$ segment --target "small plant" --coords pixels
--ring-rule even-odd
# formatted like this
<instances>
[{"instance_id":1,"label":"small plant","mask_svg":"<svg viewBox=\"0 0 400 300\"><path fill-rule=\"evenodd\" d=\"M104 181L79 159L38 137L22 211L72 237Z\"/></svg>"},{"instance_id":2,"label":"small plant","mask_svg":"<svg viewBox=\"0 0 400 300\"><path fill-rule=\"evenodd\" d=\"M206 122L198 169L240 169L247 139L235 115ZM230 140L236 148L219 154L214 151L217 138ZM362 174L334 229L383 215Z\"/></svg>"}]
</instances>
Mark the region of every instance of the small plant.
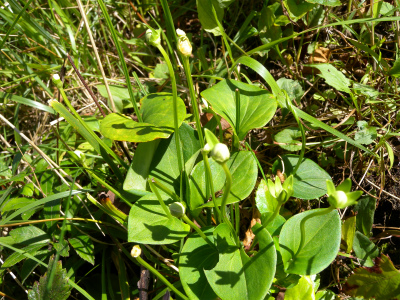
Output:
<instances>
[{"instance_id":1,"label":"small plant","mask_svg":"<svg viewBox=\"0 0 400 300\"><path fill-rule=\"evenodd\" d=\"M7 58L0 74L6 83L0 85L1 112L13 114L12 123L0 113L0 119L16 133L10 134L5 126L0 138L7 145L0 154L0 226L3 230L0 240L2 296L43 300L75 298L80 299L224 299L273 300L280 292L287 299L337 299L345 294L380 299L398 298L400 293L381 287L400 285L399 273L377 242L386 236L372 232L378 197L371 187L382 193L387 171L395 167L395 154L388 139L398 135L397 84L400 62L389 65L394 52L374 32L387 23L400 21L394 12L399 9L387 2L373 3L370 7L350 1L346 10L337 0L321 1L206 1L187 2L159 0L161 6L135 1L127 3L100 0L86 5L52 1L32 7L30 0L22 6L14 0L0 8L1 23L11 27L0 41L0 50ZM30 138L17 127L27 125L20 119L20 103L54 115L51 127L43 129ZM357 51L352 64L344 59L331 61L332 50L327 46L344 44ZM77 108L87 95L97 106L88 116ZM368 179L368 188L361 182L378 173L380 188ZM185 19L196 10L201 27ZM32 90L32 97L45 97L47 105L25 98ZM97 98L91 89L92 84L108 102ZM364 74L360 79L353 68L362 66ZM24 97L7 92L7 88L14 88ZM9 273L19 280L11 286ZM81 17L87 31L80 33ZM18 83L30 79L27 89ZM18 103L13 112L8 108L10 103ZM397 228L386 233L398 237ZM72 69L60 60L67 57ZM372 290L370 282L379 283L379 287ZM19 148L13 149L8 141L14 141ZM75 91L82 86L84 93ZM118 77L122 71L125 81Z\"/></svg>"}]
</instances>

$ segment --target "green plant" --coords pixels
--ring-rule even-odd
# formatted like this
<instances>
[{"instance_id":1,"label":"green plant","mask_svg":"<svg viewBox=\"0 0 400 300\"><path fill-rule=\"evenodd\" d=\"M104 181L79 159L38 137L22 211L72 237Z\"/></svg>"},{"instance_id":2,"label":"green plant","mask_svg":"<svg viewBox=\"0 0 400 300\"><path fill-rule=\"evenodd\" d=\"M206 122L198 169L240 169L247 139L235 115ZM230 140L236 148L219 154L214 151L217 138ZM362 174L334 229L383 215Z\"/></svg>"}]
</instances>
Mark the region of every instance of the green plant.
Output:
<instances>
[{"instance_id":1,"label":"green plant","mask_svg":"<svg viewBox=\"0 0 400 300\"><path fill-rule=\"evenodd\" d=\"M10 26L0 43L3 56L11 59L0 72L5 81L0 88L16 88L15 93L0 91L2 113L12 115L12 123L0 113L1 121L16 132L11 134L5 127L1 136L3 141L14 140L19 149L7 144L0 156L0 186L1 228L8 228L0 239L0 249L5 258L0 269L1 283L8 282L7 273L13 271L21 278L30 299L65 299L71 292L76 298L99 299L130 299L152 288L154 300L167 295L180 299L273 299L276 293L285 291L285 299L335 299L335 293L346 291L350 296L397 297L398 293L352 287L375 280L384 283L398 282L398 272L371 239L376 200L372 192L362 197L362 190L352 191L352 181L360 190L362 180L356 180L354 170L338 174L334 168L357 162L357 169L385 175L386 162L395 169L395 157L389 139L398 135L397 101L381 103L380 97L396 97L396 82L382 76L398 76L398 59L393 67L383 57L385 43L375 41L375 30L380 23L400 21L387 6L374 5L370 17L354 18L360 7L344 18L337 16L339 1L285 1L259 2L260 13L238 1L191 1L180 7L180 1L161 1L160 13L147 1L128 3L141 21L133 26L123 19L130 13L124 3L97 1L103 16L91 12L83 20L89 29L96 28L97 44L89 34L78 31L80 23L73 18L86 8L78 1L79 11L67 0L61 3L49 1L49 10L10 0L10 9L1 7L2 25ZM348 41L368 58L370 73L358 81L344 61L302 64L306 48L312 58L324 41L310 34L329 27L350 32L359 39ZM74 55L73 61L87 78L110 103L95 102L102 115L86 116L78 111L78 101L85 93L75 93L75 88L82 83L90 90L84 79L75 80L70 72L65 72L61 56L69 52ZM22 126L20 110L22 104L65 119L38 139L29 138L17 127ZM350 276L342 291L339 282L326 284L326 269L345 257L351 270L358 265L381 270L379 276L360 269ZM175 23L196 9L202 29L175 30ZM40 46L37 55L20 49L27 49L29 33ZM50 99L48 106L30 99L39 91ZM90 55L91 49L100 45L105 62ZM321 119L315 112L329 106L332 117ZM101 62L109 70L101 73L102 83L93 66ZM26 80L33 86L31 96L18 84ZM381 106L386 108L389 126L382 126L386 119L380 115ZM50 74L62 68L62 73L51 76L54 89L48 86ZM101 282L101 289L89 289L96 280ZM4 292L19 297L20 293L10 288ZM346 215L352 205L358 216ZM373 88L385 81L385 91ZM7 107L9 103L18 103L13 112ZM18 29L25 33L24 40L17 36ZM147 282L146 271L151 272L152 282ZM326 170L315 162L319 156ZM307 105L300 105L304 97L309 97ZM304 30L299 30L296 21L305 25ZM113 75L124 73L124 81ZM118 59L111 54L110 48L118 53ZM276 58L279 69L270 63ZM349 274L341 270L343 280ZM7 41L16 36L15 44ZM209 45L216 45L214 54ZM42 274L39 280L34 270ZM368 37L370 46L363 44Z\"/></svg>"}]
</instances>

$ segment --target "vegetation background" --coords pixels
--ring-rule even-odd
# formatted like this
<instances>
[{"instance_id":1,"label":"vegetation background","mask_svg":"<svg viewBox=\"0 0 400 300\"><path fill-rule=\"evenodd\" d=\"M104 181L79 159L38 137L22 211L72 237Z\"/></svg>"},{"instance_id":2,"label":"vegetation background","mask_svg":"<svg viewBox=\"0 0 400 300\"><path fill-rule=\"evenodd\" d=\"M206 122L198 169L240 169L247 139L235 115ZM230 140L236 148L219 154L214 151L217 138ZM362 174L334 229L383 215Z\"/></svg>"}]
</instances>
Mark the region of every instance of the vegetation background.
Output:
<instances>
[{"instance_id":1,"label":"vegetation background","mask_svg":"<svg viewBox=\"0 0 400 300\"><path fill-rule=\"evenodd\" d=\"M364 232L379 250L390 257L396 270L400 265L399 239L400 233L400 158L399 122L400 30L399 1L345 1L330 0L318 1L284 0L213 1L224 35L203 0L167 1L171 16L165 13L165 1L138 0L116 1L23 1L0 1L0 182L1 238L0 295L8 299L26 299L28 290L37 290L35 299L47 299L41 288L61 299L91 299L136 299L159 299L169 293L165 285L148 274L129 254L132 245L110 211L103 212L82 190L106 206L110 200L126 215L130 209L121 199L137 200L123 190L123 182L138 144L133 142L118 142L103 138L106 147L114 151L108 157L117 163L110 164L77 129L78 125L64 120L47 102L52 99L64 100L52 79L53 74L60 74L67 97L89 128L101 137L99 120L113 112L119 112L138 120L134 105L148 93L171 92L173 83L165 60L158 50L145 40L147 26L162 29L162 44L170 56L175 74L179 96L184 100L188 115L194 112L182 63L176 52L176 37L171 24L186 32L193 48L190 63L194 90L198 95L228 76L228 71L239 57L250 56L264 66L299 109L343 133L370 151L366 152L309 122L303 122L306 133L305 156L317 163L331 176L336 186L348 177L372 204L368 212L371 230ZM302 147L302 135L294 117L280 107L265 127L250 130L238 147L253 149L260 165L259 182L263 172L270 178L272 165L276 158L291 153L299 153ZM360 264L343 234L341 255L321 274L320 288L333 290L334 297L350 298L344 287L347 278ZM164 266L173 263L180 245L172 244L145 250L146 260L175 284L180 281L178 273ZM235 147L234 132L229 123L215 114L199 96L201 124L214 131L229 147ZM250 224L259 218L255 209L255 189L240 205L240 240L251 245ZM286 204L282 214L287 216L320 206L318 200L301 200L296 198ZM238 69L239 79L268 90L268 86L258 72L242 63ZM59 262L50 282L59 284L60 290L53 291L46 274L54 259ZM86 154L86 167L79 164L71 152L77 150ZM273 284L272 297L282 297L287 287ZM357 210L345 209L340 212L343 222L356 214ZM148 289L144 293L136 287L139 280L149 280ZM184 121L194 127L193 115ZM67 276L74 284L72 292L66 281ZM162 117L172 119L172 110ZM334 73L323 67L334 66ZM129 91L128 77L133 89Z\"/></svg>"}]
</instances>

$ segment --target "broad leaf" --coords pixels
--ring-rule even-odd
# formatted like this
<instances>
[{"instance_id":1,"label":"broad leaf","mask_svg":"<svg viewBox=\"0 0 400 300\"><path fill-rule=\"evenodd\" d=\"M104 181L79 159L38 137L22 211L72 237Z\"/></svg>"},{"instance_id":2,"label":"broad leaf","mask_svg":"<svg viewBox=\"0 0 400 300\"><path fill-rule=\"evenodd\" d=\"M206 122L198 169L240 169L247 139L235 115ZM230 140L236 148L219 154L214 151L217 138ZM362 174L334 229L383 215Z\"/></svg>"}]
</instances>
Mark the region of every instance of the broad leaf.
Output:
<instances>
[{"instance_id":1,"label":"broad leaf","mask_svg":"<svg viewBox=\"0 0 400 300\"><path fill-rule=\"evenodd\" d=\"M232 80L227 79L204 91L201 94L211 105L214 111L226 119L235 131L238 125L240 132L236 132L240 140L244 139L249 130L262 127L271 120L275 113L277 107L277 103L274 96L267 91L259 88L255 86ZM240 94L240 119L236 121L236 99L235 90L238 89Z\"/></svg>"},{"instance_id":2,"label":"broad leaf","mask_svg":"<svg viewBox=\"0 0 400 300\"><path fill-rule=\"evenodd\" d=\"M205 31L213 33L215 36L219 36L222 34L215 19L212 9L212 6L214 6L219 22L223 22L222 21L224 14L224 9L220 7L218 0L196 0L198 15L198 17L202 26Z\"/></svg>"},{"instance_id":3,"label":"broad leaf","mask_svg":"<svg viewBox=\"0 0 400 300\"><path fill-rule=\"evenodd\" d=\"M34 226L24 226L22 227L16 228L12 230L11 229L10 235L13 239L14 243L25 245L40 244L45 244L49 242L50 241L50 237L49 236L46 232L39 228Z\"/></svg>"},{"instance_id":4,"label":"broad leaf","mask_svg":"<svg viewBox=\"0 0 400 300\"><path fill-rule=\"evenodd\" d=\"M356 133L355 136L355 141L361 144L369 145L370 144L377 138L377 128L373 126L369 126L367 122L365 121L359 121L358 120L357 125L359 129Z\"/></svg>"},{"instance_id":5,"label":"broad leaf","mask_svg":"<svg viewBox=\"0 0 400 300\"><path fill-rule=\"evenodd\" d=\"M400 77L400 58L396 60L392 68L388 71L388 75L390 75L394 77Z\"/></svg>"},{"instance_id":6,"label":"broad leaf","mask_svg":"<svg viewBox=\"0 0 400 300\"><path fill-rule=\"evenodd\" d=\"M94 265L94 245L91 239L86 235L80 235L75 237L68 240L71 245L80 257L93 265Z\"/></svg>"},{"instance_id":7,"label":"broad leaf","mask_svg":"<svg viewBox=\"0 0 400 300\"><path fill-rule=\"evenodd\" d=\"M249 196L255 186L258 174L257 164L252 154L248 151L240 151L232 155L227 163L227 165L232 175L232 185L230 193L227 199L227 204L234 203L242 200ZM212 207L214 206L213 202L209 202L202 206L202 208L207 207ZM222 199L221 197L216 199L217 205L220 205ZM225 183L225 173L221 177ZM205 195L204 190L201 194ZM216 179L219 181L221 178Z\"/></svg>"},{"instance_id":8,"label":"broad leaf","mask_svg":"<svg viewBox=\"0 0 400 300\"><path fill-rule=\"evenodd\" d=\"M148 193L147 188L147 180L150 170L150 165L153 159L153 157L160 141L161 140L155 140L147 142L138 144L136 151L123 184L123 189L128 192L135 195L142 196Z\"/></svg>"},{"instance_id":9,"label":"broad leaf","mask_svg":"<svg viewBox=\"0 0 400 300\"><path fill-rule=\"evenodd\" d=\"M315 4L309 3L304 0L284 0L283 3L286 8L288 11L292 20L296 21L304 15L309 11L315 6Z\"/></svg>"},{"instance_id":10,"label":"broad leaf","mask_svg":"<svg viewBox=\"0 0 400 300\"><path fill-rule=\"evenodd\" d=\"M234 241L229 228L228 224L220 224L214 231L214 239L216 243L219 255L219 260L216 266L211 270L204 270L209 283L218 296L222 299L243 300L248 299L254 300L258 299L263 300L266 296L272 283L275 274L276 256L276 250L272 239L268 231L257 224L252 228L259 241L259 252L250 258L249 258L242 248L238 249Z\"/></svg>"},{"instance_id":11,"label":"broad leaf","mask_svg":"<svg viewBox=\"0 0 400 300\"><path fill-rule=\"evenodd\" d=\"M216 299L217 297L209 284L205 275L204 270L208 270L214 267L218 261L218 253L216 248L213 248L204 241L197 233L193 233L188 238L179 256L179 273L182 283L183 288L190 299ZM212 242L214 241L213 234L214 227L206 229L201 229Z\"/></svg>"},{"instance_id":12,"label":"broad leaf","mask_svg":"<svg viewBox=\"0 0 400 300\"><path fill-rule=\"evenodd\" d=\"M379 250L377 246L364 235L360 232L358 230L355 234L353 244L353 249L355 253L355 254L361 261L361 265L369 267L373 267L373 261L371 260L379 255Z\"/></svg>"},{"instance_id":13,"label":"broad leaf","mask_svg":"<svg viewBox=\"0 0 400 300\"><path fill-rule=\"evenodd\" d=\"M285 172L286 176L294 175L294 179L293 184L294 191L293 196L302 199L313 199L318 198L327 193L326 186L326 180L332 180L328 173L310 159L304 158L297 171L295 175L293 171L298 161L298 156L294 155L282 155L282 162L279 158L273 165L273 171L276 175L278 169ZM282 163L284 164L284 168L282 167Z\"/></svg>"},{"instance_id":14,"label":"broad leaf","mask_svg":"<svg viewBox=\"0 0 400 300\"><path fill-rule=\"evenodd\" d=\"M313 64L308 66L316 68L322 73L318 75L325 79L326 83L331 86L340 91L348 93L351 93L349 86L350 86L350 81L343 73L338 70L333 66L329 64Z\"/></svg>"},{"instance_id":15,"label":"broad leaf","mask_svg":"<svg viewBox=\"0 0 400 300\"><path fill-rule=\"evenodd\" d=\"M346 253L350 253L353 247L353 242L355 234L356 224L356 216L349 217L351 218L346 219L342 227L342 243L344 245L340 248L344 249Z\"/></svg>"},{"instance_id":16,"label":"broad leaf","mask_svg":"<svg viewBox=\"0 0 400 300\"><path fill-rule=\"evenodd\" d=\"M341 227L340 218L337 210L333 210L328 213L320 215L327 209L314 209L296 215L290 218L284 225L281 231L279 241L280 249L286 272L301 275L310 275L319 273L329 265L335 258L339 249L341 237ZM301 226L304 226L304 236L302 237L301 230ZM303 237L303 245L301 249L299 248Z\"/></svg>"},{"instance_id":17,"label":"broad leaf","mask_svg":"<svg viewBox=\"0 0 400 300\"><path fill-rule=\"evenodd\" d=\"M376 199L368 195L360 198L354 208L354 211L358 212L357 216L356 225L357 229L362 232L368 237L370 237L371 232L374 219L374 215L376 207Z\"/></svg>"},{"instance_id":18,"label":"broad leaf","mask_svg":"<svg viewBox=\"0 0 400 300\"><path fill-rule=\"evenodd\" d=\"M53 266L54 263L53 256L50 260L48 270L43 277L41 275L39 282L36 281L32 289L28 293L28 300L44 300L48 299L61 300L67 300L71 292L71 287L69 283L66 270L62 268L62 262L60 261L56 262L55 272L52 283L51 287L47 292L47 285L49 278L49 273Z\"/></svg>"},{"instance_id":19,"label":"broad leaf","mask_svg":"<svg viewBox=\"0 0 400 300\"><path fill-rule=\"evenodd\" d=\"M274 138L276 142L282 148L288 151L297 151L301 150L302 146L302 143L300 139L301 137L301 132L298 128L294 127L287 127L275 135Z\"/></svg>"},{"instance_id":20,"label":"broad leaf","mask_svg":"<svg viewBox=\"0 0 400 300\"><path fill-rule=\"evenodd\" d=\"M276 82L280 88L286 91L289 97L292 101L294 100L299 101L304 94L303 88L302 87L298 81L282 77Z\"/></svg>"},{"instance_id":21,"label":"broad leaf","mask_svg":"<svg viewBox=\"0 0 400 300\"><path fill-rule=\"evenodd\" d=\"M124 107L129 105L130 106L131 106L129 93L127 88L121 86L113 85L109 85L110 91L112 95L114 102L116 108L118 113L122 113ZM96 86L100 94L107 99L109 98L108 95L105 85L98 85ZM110 104L107 105L111 108ZM138 97L139 99L139 95L137 95Z\"/></svg>"},{"instance_id":22,"label":"broad leaf","mask_svg":"<svg viewBox=\"0 0 400 300\"><path fill-rule=\"evenodd\" d=\"M174 217L170 218L166 215L159 202L154 194L148 194L137 201L132 207L129 214L128 223L128 241L131 242L146 244L169 244L180 240L190 233L190 226L184 223L180 220ZM165 197L164 199L167 205L173 202Z\"/></svg>"},{"instance_id":23,"label":"broad leaf","mask_svg":"<svg viewBox=\"0 0 400 300\"><path fill-rule=\"evenodd\" d=\"M175 140L174 134L168 139L159 140L139 144L127 175L124 182L123 189L133 194L139 196L143 196L150 192L147 182L148 176L153 177L172 190L179 194L179 188L180 182L179 178L180 172L179 172ZM189 164L188 169L192 163L190 160L195 153L200 149L200 144L197 133L194 129L184 122L179 129L181 147L181 151L183 155L184 162Z\"/></svg>"},{"instance_id":24,"label":"broad leaf","mask_svg":"<svg viewBox=\"0 0 400 300\"><path fill-rule=\"evenodd\" d=\"M315 300L314 292L313 283L309 277L307 276L303 276L294 287L290 288L285 291L285 300Z\"/></svg>"},{"instance_id":25,"label":"broad leaf","mask_svg":"<svg viewBox=\"0 0 400 300\"><path fill-rule=\"evenodd\" d=\"M400 273L393 265L393 264L388 257L382 254L381 256L375 259L375 265L371 268L360 268L356 269L354 274L349 277L344 287L345 292L353 297L360 296L366 299L370 299L373 298L377 300L398 299L400 296Z\"/></svg>"},{"instance_id":26,"label":"broad leaf","mask_svg":"<svg viewBox=\"0 0 400 300\"><path fill-rule=\"evenodd\" d=\"M173 103L173 96L168 93L149 94L141 100L141 112L143 120L143 124L135 121L129 117L119 114L114 113L106 116L101 122L100 127L100 131L104 136L113 140L136 142L145 142L154 140L160 138L167 138L174 132ZM186 110L185 105L179 97L177 100L178 106L178 125L179 127L186 115Z\"/></svg>"}]
</instances>

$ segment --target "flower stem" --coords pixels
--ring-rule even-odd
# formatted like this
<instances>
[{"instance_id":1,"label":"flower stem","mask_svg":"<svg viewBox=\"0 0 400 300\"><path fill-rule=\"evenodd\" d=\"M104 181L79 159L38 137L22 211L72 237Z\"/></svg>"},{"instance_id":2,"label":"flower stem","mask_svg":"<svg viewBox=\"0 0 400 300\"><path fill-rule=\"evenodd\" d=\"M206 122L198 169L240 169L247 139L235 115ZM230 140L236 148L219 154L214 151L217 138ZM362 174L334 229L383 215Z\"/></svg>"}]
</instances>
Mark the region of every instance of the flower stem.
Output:
<instances>
[{"instance_id":1,"label":"flower stem","mask_svg":"<svg viewBox=\"0 0 400 300\"><path fill-rule=\"evenodd\" d=\"M232 224L227 217L225 209L226 209L226 205L229 193L230 193L232 182L232 176L230 171L226 163L227 162L225 162L220 165L222 166L226 176L226 181L221 203L221 213L223 221L230 227L233 236L234 236L236 244L239 248L240 242L237 235L235 230Z\"/></svg>"},{"instance_id":2,"label":"flower stem","mask_svg":"<svg viewBox=\"0 0 400 300\"><path fill-rule=\"evenodd\" d=\"M139 256L137 257L136 258L137 262L139 263L151 272L158 278L181 298L187 300L189 300L189 298L183 294L178 290L161 274L149 264L145 261Z\"/></svg>"},{"instance_id":3,"label":"flower stem","mask_svg":"<svg viewBox=\"0 0 400 300\"><path fill-rule=\"evenodd\" d=\"M171 82L173 98L173 111L174 123L175 141L178 159L178 162L179 172L182 172L183 168L183 161L181 151L179 134L178 117L178 106L177 108L178 99L176 81L175 75L171 61L168 55L165 51L163 47L160 45L156 46L163 56L169 70Z\"/></svg>"},{"instance_id":4,"label":"flower stem","mask_svg":"<svg viewBox=\"0 0 400 300\"><path fill-rule=\"evenodd\" d=\"M166 214L169 219L172 219L173 217L169 209L166 205L159 192L157 188L154 184L150 178L148 181L151 190L156 196L159 201L160 204Z\"/></svg>"},{"instance_id":5,"label":"flower stem","mask_svg":"<svg viewBox=\"0 0 400 300\"><path fill-rule=\"evenodd\" d=\"M182 220L185 222L195 230L207 243L207 244L213 248L215 248L215 246L206 235L202 232L200 228L198 228L185 214L182 216Z\"/></svg>"},{"instance_id":6,"label":"flower stem","mask_svg":"<svg viewBox=\"0 0 400 300\"><path fill-rule=\"evenodd\" d=\"M189 62L189 57L182 55L183 59L183 65L186 77L189 90L191 103L196 124L196 128L198 133L200 145L203 149L205 145L203 133L202 130L199 113L197 99L196 94L193 87L193 82ZM216 203L213 184L212 175L209 162L208 157L206 153L202 152L206 173L206 181L208 182L215 210L216 218L219 222L221 222L219 209Z\"/></svg>"}]
</instances>

